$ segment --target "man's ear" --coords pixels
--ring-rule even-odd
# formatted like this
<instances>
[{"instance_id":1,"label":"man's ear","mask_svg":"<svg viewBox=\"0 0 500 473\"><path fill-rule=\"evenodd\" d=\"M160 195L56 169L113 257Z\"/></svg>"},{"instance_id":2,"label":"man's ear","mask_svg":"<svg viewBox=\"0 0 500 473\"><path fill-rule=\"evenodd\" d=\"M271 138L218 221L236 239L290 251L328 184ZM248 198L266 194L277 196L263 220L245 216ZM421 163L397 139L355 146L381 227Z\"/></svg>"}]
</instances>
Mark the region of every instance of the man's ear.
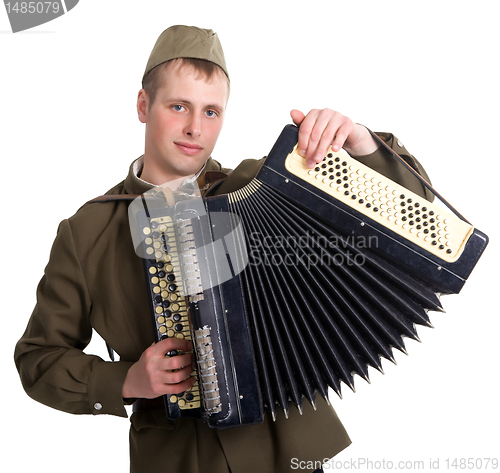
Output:
<instances>
[{"instance_id":1,"label":"man's ear","mask_svg":"<svg viewBox=\"0 0 500 473\"><path fill-rule=\"evenodd\" d=\"M149 104L149 98L146 91L142 89L138 92L137 106L138 117L141 123L146 123L147 121L147 115Z\"/></svg>"}]
</instances>

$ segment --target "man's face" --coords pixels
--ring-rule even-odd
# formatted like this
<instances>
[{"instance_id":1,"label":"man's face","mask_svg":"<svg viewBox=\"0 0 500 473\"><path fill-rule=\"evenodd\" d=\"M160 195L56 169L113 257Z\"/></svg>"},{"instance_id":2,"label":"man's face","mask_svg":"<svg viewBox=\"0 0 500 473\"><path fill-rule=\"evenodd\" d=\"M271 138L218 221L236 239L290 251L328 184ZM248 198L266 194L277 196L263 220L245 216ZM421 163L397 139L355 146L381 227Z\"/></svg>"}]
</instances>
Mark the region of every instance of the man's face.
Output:
<instances>
[{"instance_id":1,"label":"man's face","mask_svg":"<svg viewBox=\"0 0 500 473\"><path fill-rule=\"evenodd\" d=\"M138 105L139 119L146 124L145 158L144 169L144 179L159 186L167 181L195 174L199 171L210 156L215 145L223 124L226 105L228 97L228 83L223 73L214 75L208 80L201 76L190 66L169 65L163 72L162 86L158 90L154 102L149 105L149 98L143 90L139 93Z\"/></svg>"}]
</instances>

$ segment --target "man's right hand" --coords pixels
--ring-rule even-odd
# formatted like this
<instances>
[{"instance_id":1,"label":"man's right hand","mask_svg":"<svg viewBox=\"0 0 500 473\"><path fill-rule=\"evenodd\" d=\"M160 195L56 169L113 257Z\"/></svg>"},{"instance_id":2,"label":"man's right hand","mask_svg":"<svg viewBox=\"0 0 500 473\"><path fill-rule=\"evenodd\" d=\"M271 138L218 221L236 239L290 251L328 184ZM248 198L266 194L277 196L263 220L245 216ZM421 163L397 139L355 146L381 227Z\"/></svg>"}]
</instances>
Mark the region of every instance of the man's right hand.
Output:
<instances>
[{"instance_id":1,"label":"man's right hand","mask_svg":"<svg viewBox=\"0 0 500 473\"><path fill-rule=\"evenodd\" d=\"M195 378L190 376L195 366L192 354L192 343L184 339L168 338L152 345L144 351L139 360L131 366L126 376L122 391L123 398L144 398L151 399L166 394L176 394L187 390L192 387L195 382ZM177 350L181 353L176 356L164 356L173 350Z\"/></svg>"}]
</instances>

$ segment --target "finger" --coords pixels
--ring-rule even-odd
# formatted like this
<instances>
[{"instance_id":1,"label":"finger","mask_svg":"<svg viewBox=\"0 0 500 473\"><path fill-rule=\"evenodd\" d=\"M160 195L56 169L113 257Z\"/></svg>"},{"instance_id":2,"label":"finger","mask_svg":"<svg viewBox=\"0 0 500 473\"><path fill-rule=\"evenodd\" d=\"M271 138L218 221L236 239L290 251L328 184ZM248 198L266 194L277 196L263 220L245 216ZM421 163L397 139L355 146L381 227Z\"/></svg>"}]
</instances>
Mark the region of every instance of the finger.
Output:
<instances>
[{"instance_id":1,"label":"finger","mask_svg":"<svg viewBox=\"0 0 500 473\"><path fill-rule=\"evenodd\" d=\"M313 167L315 163L321 162L326 154L328 149L334 138L338 129L342 122L342 116L336 112L325 110L319 116L316 122L315 127L311 133L309 145L307 152L307 160L311 163L310 167Z\"/></svg>"},{"instance_id":2,"label":"finger","mask_svg":"<svg viewBox=\"0 0 500 473\"><path fill-rule=\"evenodd\" d=\"M299 126L301 124L305 117L304 113L298 110L294 109L290 112L290 114L292 119L295 125Z\"/></svg>"},{"instance_id":3,"label":"finger","mask_svg":"<svg viewBox=\"0 0 500 473\"><path fill-rule=\"evenodd\" d=\"M162 394L177 394L182 393L191 389L196 381L196 377L188 377L188 378L178 383L166 383L161 386L161 390Z\"/></svg>"},{"instance_id":4,"label":"finger","mask_svg":"<svg viewBox=\"0 0 500 473\"><path fill-rule=\"evenodd\" d=\"M173 356L167 356L159 363L158 368L161 370L174 370L181 369L185 367L191 367L192 370L193 357L191 353L186 353L181 355Z\"/></svg>"},{"instance_id":5,"label":"finger","mask_svg":"<svg viewBox=\"0 0 500 473\"><path fill-rule=\"evenodd\" d=\"M174 371L164 371L159 375L157 379L163 384L167 385L174 384L178 384L183 382L190 378L192 373L192 368L190 366Z\"/></svg>"},{"instance_id":6,"label":"finger","mask_svg":"<svg viewBox=\"0 0 500 473\"><path fill-rule=\"evenodd\" d=\"M353 130L353 125L351 121L347 120L336 130L335 136L331 144L332 150L336 152L340 150L344 145L347 139Z\"/></svg>"},{"instance_id":7,"label":"finger","mask_svg":"<svg viewBox=\"0 0 500 473\"><path fill-rule=\"evenodd\" d=\"M171 338L167 338L156 343L152 348L155 354L164 356L163 355L171 351L176 350L185 352L193 350L193 345L189 340L173 337Z\"/></svg>"},{"instance_id":8,"label":"finger","mask_svg":"<svg viewBox=\"0 0 500 473\"><path fill-rule=\"evenodd\" d=\"M300 125L298 139L298 150L301 155L307 158L308 148L310 140L311 134L313 130L320 112L319 110L311 110L304 118Z\"/></svg>"}]
</instances>

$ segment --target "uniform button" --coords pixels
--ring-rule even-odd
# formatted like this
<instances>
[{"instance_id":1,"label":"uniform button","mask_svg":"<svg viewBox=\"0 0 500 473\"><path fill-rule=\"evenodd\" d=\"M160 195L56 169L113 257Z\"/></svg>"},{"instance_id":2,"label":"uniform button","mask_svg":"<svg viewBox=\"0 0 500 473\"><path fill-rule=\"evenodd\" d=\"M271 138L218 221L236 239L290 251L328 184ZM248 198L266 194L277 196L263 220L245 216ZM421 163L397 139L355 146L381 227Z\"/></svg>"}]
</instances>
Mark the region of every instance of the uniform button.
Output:
<instances>
[{"instance_id":1,"label":"uniform button","mask_svg":"<svg viewBox=\"0 0 500 473\"><path fill-rule=\"evenodd\" d=\"M397 145L402 148L403 146L404 148L404 146L400 140L397 140Z\"/></svg>"},{"instance_id":2,"label":"uniform button","mask_svg":"<svg viewBox=\"0 0 500 473\"><path fill-rule=\"evenodd\" d=\"M94 407L95 410L101 410L103 406L102 405L101 403L95 403L93 407Z\"/></svg>"}]
</instances>

